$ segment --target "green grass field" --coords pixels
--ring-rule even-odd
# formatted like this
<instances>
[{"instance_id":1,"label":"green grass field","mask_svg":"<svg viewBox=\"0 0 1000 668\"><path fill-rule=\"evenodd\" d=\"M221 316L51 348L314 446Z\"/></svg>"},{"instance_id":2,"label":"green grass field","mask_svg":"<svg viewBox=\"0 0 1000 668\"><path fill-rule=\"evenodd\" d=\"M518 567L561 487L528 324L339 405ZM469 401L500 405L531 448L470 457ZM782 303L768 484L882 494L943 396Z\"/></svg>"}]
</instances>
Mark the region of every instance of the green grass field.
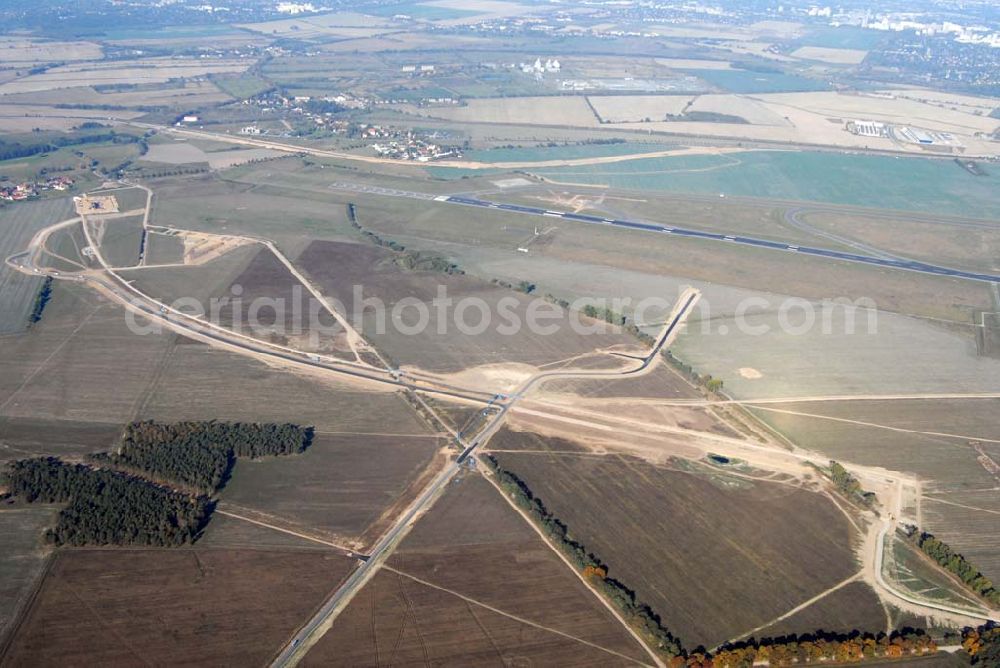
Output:
<instances>
[{"instance_id":1,"label":"green grass field","mask_svg":"<svg viewBox=\"0 0 1000 668\"><path fill-rule=\"evenodd\" d=\"M102 253L106 260L111 266L120 267L134 266L138 261L143 232L141 215L105 221L105 231L100 244Z\"/></svg>"},{"instance_id":2,"label":"green grass field","mask_svg":"<svg viewBox=\"0 0 1000 668\"><path fill-rule=\"evenodd\" d=\"M366 6L360 10L365 13L377 16L390 17L397 15L406 15L416 19L434 21L463 18L481 13L480 11L441 7L415 2L404 2L399 4Z\"/></svg>"},{"instance_id":3,"label":"green grass field","mask_svg":"<svg viewBox=\"0 0 1000 668\"><path fill-rule=\"evenodd\" d=\"M659 151L664 150L665 146L660 144L623 142L610 144L575 144L551 146L529 146L510 148L497 148L467 151L464 155L465 159L489 163L498 162L516 162L539 161L625 155Z\"/></svg>"},{"instance_id":4,"label":"green grass field","mask_svg":"<svg viewBox=\"0 0 1000 668\"><path fill-rule=\"evenodd\" d=\"M236 99L241 100L257 95L264 91L269 89L272 85L268 80L248 74L241 74L239 75L219 75L210 77L210 79L220 90Z\"/></svg>"},{"instance_id":5,"label":"green grass field","mask_svg":"<svg viewBox=\"0 0 1000 668\"><path fill-rule=\"evenodd\" d=\"M1000 189L1000 170L989 170L988 176L973 176L949 160L806 152L768 151L728 155L657 158L598 165L537 169L537 173L552 180L600 184L626 189L718 194L811 201L984 218L1000 218L1000 202L995 195ZM435 176L457 176L455 172L441 174L430 168Z\"/></svg>"}]
</instances>

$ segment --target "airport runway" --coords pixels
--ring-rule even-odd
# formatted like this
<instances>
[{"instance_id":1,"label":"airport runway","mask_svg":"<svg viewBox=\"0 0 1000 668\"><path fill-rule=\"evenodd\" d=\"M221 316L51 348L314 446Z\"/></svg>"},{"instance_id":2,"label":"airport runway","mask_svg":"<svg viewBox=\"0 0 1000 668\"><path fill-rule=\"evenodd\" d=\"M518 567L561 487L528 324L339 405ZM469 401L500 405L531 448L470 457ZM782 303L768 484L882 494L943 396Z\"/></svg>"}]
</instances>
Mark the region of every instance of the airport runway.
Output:
<instances>
[{"instance_id":1,"label":"airport runway","mask_svg":"<svg viewBox=\"0 0 1000 668\"><path fill-rule=\"evenodd\" d=\"M333 183L332 188L398 197L405 197L508 212L554 218L589 224L606 225L640 231L729 243L786 252L791 252L812 256L941 276L992 283L1000 283L1000 276L973 272L888 256L879 257L761 239L735 234L726 234L577 213L559 211L521 205L498 203L472 197L447 195L431 196L427 194L346 183Z\"/></svg>"}]
</instances>

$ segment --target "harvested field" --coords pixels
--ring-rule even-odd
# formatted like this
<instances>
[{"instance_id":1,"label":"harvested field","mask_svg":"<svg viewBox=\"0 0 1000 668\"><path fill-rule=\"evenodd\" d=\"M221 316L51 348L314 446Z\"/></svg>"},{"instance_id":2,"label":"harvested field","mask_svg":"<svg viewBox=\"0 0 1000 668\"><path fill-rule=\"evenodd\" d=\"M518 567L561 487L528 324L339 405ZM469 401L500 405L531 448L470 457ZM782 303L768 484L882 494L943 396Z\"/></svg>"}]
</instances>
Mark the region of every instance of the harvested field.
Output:
<instances>
[{"instance_id":1,"label":"harvested field","mask_svg":"<svg viewBox=\"0 0 1000 668\"><path fill-rule=\"evenodd\" d=\"M1000 399L956 399L946 400L814 402L773 404L750 409L759 417L803 447L823 452L832 458L913 473L922 478L930 489L955 491L981 489L994 486L998 481L977 460L978 453L970 443L978 438L996 438L1000 431ZM996 452L1000 447L987 443L985 448ZM944 434L957 434L957 439Z\"/></svg>"},{"instance_id":2,"label":"harvested field","mask_svg":"<svg viewBox=\"0 0 1000 668\"><path fill-rule=\"evenodd\" d=\"M572 332L566 313L558 310L561 316L543 323L558 326L555 334L526 326L511 328L499 305L504 299L510 312L516 314L519 323L525 323L526 311L533 298L471 277L427 271L403 271L395 263L397 256L385 249L372 246L333 242L313 242L296 261L327 295L339 299L353 321L358 322L354 309L364 316L364 332L379 349L400 363L434 371L457 372L473 366L495 363L547 364L612 345L634 345L635 341L625 334L613 332L590 334ZM445 326L440 327L438 319L431 319L421 329L413 307L401 308L414 300L426 304L430 318L442 317ZM363 298L379 300L386 308L381 312L386 324L380 328L378 313L355 299L354 286L361 286ZM441 289L457 305L451 311L434 305ZM489 311L486 320L478 306L459 311L462 302L481 306Z\"/></svg>"},{"instance_id":3,"label":"harvested field","mask_svg":"<svg viewBox=\"0 0 1000 668\"><path fill-rule=\"evenodd\" d=\"M109 110L61 109L56 107L0 104L0 130L8 133L17 134L29 133L37 128L41 130L69 131L78 127L87 122L101 122L111 118L128 120L141 116L141 112L135 111ZM0 97L0 102L5 98Z\"/></svg>"},{"instance_id":4,"label":"harvested field","mask_svg":"<svg viewBox=\"0 0 1000 668\"><path fill-rule=\"evenodd\" d=\"M121 92L100 92L89 86L78 86L33 92L8 94L0 98L0 102L15 104L68 104L98 107L106 106L123 107L136 107L159 106L192 108L201 105L214 104L231 100L210 83L202 81L188 81L182 85L169 83L154 87L150 86L140 90L132 90ZM90 111L78 109L62 110L67 116L97 114L107 117L111 110L97 109ZM117 116L122 110L114 110L112 115Z\"/></svg>"},{"instance_id":5,"label":"harvested field","mask_svg":"<svg viewBox=\"0 0 1000 668\"><path fill-rule=\"evenodd\" d=\"M424 429L418 417L406 407L395 393L383 391L366 391L367 386L356 386L329 374L305 374L270 366L260 361L181 339L172 351L169 360L157 373L156 384L149 392L139 413L141 418L167 421L184 420L287 421L293 418L299 424L316 426L317 432L407 435L422 433Z\"/></svg>"},{"instance_id":6,"label":"harvested field","mask_svg":"<svg viewBox=\"0 0 1000 668\"><path fill-rule=\"evenodd\" d=\"M861 63L866 57L868 52L863 50L820 47L816 46L803 46L791 53L793 57L805 60L813 60L838 65L856 65Z\"/></svg>"},{"instance_id":7,"label":"harvested field","mask_svg":"<svg viewBox=\"0 0 1000 668\"><path fill-rule=\"evenodd\" d=\"M740 636L799 605L859 571L853 552L854 531L840 510L825 497L784 483L752 482L718 473L696 474L618 456L584 457L507 453L497 454L502 466L519 475L554 515L566 523L570 533L609 565L609 576L620 579L661 615L666 626L689 647L710 646ZM853 605L838 614L848 620Z\"/></svg>"},{"instance_id":8,"label":"harvested field","mask_svg":"<svg viewBox=\"0 0 1000 668\"><path fill-rule=\"evenodd\" d=\"M513 430L507 427L503 427L488 441L488 451L512 450L516 451L521 450L588 454L592 452L590 448L585 447L576 441L562 438L544 436L531 432Z\"/></svg>"},{"instance_id":9,"label":"harvested field","mask_svg":"<svg viewBox=\"0 0 1000 668\"><path fill-rule=\"evenodd\" d=\"M161 264L170 264L183 262L184 256L184 241L180 236L155 233L150 233L147 237L146 263L150 265Z\"/></svg>"},{"instance_id":10,"label":"harvested field","mask_svg":"<svg viewBox=\"0 0 1000 668\"><path fill-rule=\"evenodd\" d=\"M17 37L2 37L0 41L0 61L6 64L17 64L21 66L31 63L61 62L99 59L104 55L101 47L98 43L83 41L57 41L29 39Z\"/></svg>"},{"instance_id":11,"label":"harvested field","mask_svg":"<svg viewBox=\"0 0 1000 668\"><path fill-rule=\"evenodd\" d=\"M250 64L250 60L213 60L210 65L198 59L150 58L131 61L112 61L63 65L0 85L0 95L40 91L77 86L83 81L90 85L163 83L176 78L191 78L216 73L244 71Z\"/></svg>"},{"instance_id":12,"label":"harvested field","mask_svg":"<svg viewBox=\"0 0 1000 668\"><path fill-rule=\"evenodd\" d=\"M17 614L28 601L34 584L42 573L47 553L43 547L42 536L46 528L53 524L57 509L51 506L39 505L4 505L0 510L0 534L4 539L0 545L0 658L2 658L4 644L15 623Z\"/></svg>"},{"instance_id":13,"label":"harvested field","mask_svg":"<svg viewBox=\"0 0 1000 668\"><path fill-rule=\"evenodd\" d=\"M394 436L359 434L320 434L306 451L297 457L258 461L240 460L235 466L232 478L221 494L222 508L247 509L263 514L277 523L308 528L341 541L368 545L384 530L393 510L398 511L415 491L414 485L423 477L445 441L419 433L414 436ZM407 410L401 404L398 410Z\"/></svg>"},{"instance_id":14,"label":"harvested field","mask_svg":"<svg viewBox=\"0 0 1000 668\"><path fill-rule=\"evenodd\" d=\"M359 38L389 32L399 32L399 30L388 17L384 18L352 12L337 12L328 14L322 14L300 18L282 19L256 23L240 24L236 27L270 36L292 37L304 39L324 37Z\"/></svg>"},{"instance_id":15,"label":"harvested field","mask_svg":"<svg viewBox=\"0 0 1000 668\"><path fill-rule=\"evenodd\" d=\"M214 169L226 169L249 162L257 161L282 156L287 156L286 152L277 151L269 149L251 149L240 149L211 152L207 154L210 167Z\"/></svg>"},{"instance_id":16,"label":"harvested field","mask_svg":"<svg viewBox=\"0 0 1000 668\"><path fill-rule=\"evenodd\" d=\"M98 422L120 424L130 420L160 366L167 360L174 335L136 335L129 330L123 310L111 306L99 296L81 285L56 282L44 319L32 328L31 335L7 340L0 348L0 360L6 372L0 375L0 415L9 417Z\"/></svg>"},{"instance_id":17,"label":"harvested field","mask_svg":"<svg viewBox=\"0 0 1000 668\"><path fill-rule=\"evenodd\" d=\"M230 297L232 301L218 310L218 317L211 317L218 324L255 337L311 351L335 352L337 343L336 335L343 331L333 316L323 309L302 284L274 254L262 247L238 277L224 290L218 291L216 298Z\"/></svg>"},{"instance_id":18,"label":"harvested field","mask_svg":"<svg viewBox=\"0 0 1000 668\"><path fill-rule=\"evenodd\" d=\"M139 162L147 162L169 164L173 165L208 162L208 155L196 145L186 142L174 142L169 143L157 143L151 144L146 154L141 158Z\"/></svg>"},{"instance_id":19,"label":"harvested field","mask_svg":"<svg viewBox=\"0 0 1000 668\"><path fill-rule=\"evenodd\" d=\"M835 633L849 633L855 630L872 633L877 633L885 630L887 623L886 612L872 588L863 582L852 582L787 618L770 625L753 634L758 638L797 634L813 633L819 630Z\"/></svg>"},{"instance_id":20,"label":"harvested field","mask_svg":"<svg viewBox=\"0 0 1000 668\"><path fill-rule=\"evenodd\" d=\"M599 601L485 479L471 474L452 485L430 513L421 520L390 559L390 567L406 575L384 569L365 587L306 657L305 665L328 665L332 661L354 666L399 665L422 662L434 665L546 665L615 666L650 662L642 648L610 614Z\"/></svg>"},{"instance_id":21,"label":"harvested field","mask_svg":"<svg viewBox=\"0 0 1000 668\"><path fill-rule=\"evenodd\" d=\"M249 162L286 155L288 153L262 148L243 148L206 152L198 145L186 142L156 143L150 146L149 151L141 158L141 162L169 164L173 165L206 163L213 169L225 169Z\"/></svg>"},{"instance_id":22,"label":"harvested field","mask_svg":"<svg viewBox=\"0 0 1000 668\"><path fill-rule=\"evenodd\" d=\"M711 94L707 95L616 96L600 97L591 96L588 99L604 123L626 122L630 123L667 120L670 116L681 117L685 114L695 112L740 118L750 124L783 126L788 124L781 116L755 100L746 96L730 94Z\"/></svg>"},{"instance_id":23,"label":"harvested field","mask_svg":"<svg viewBox=\"0 0 1000 668\"><path fill-rule=\"evenodd\" d=\"M86 655L88 662L105 665L208 663L214 665L264 665L349 571L353 562L337 554L307 550L229 550L191 549L179 550L75 549L59 552L32 607L19 628L3 663L10 666L67 665Z\"/></svg>"},{"instance_id":24,"label":"harvested field","mask_svg":"<svg viewBox=\"0 0 1000 668\"><path fill-rule=\"evenodd\" d=\"M132 216L106 221L102 224L98 242L103 256L111 267L128 267L135 266L138 262L143 236L142 216Z\"/></svg>"},{"instance_id":25,"label":"harvested field","mask_svg":"<svg viewBox=\"0 0 1000 668\"><path fill-rule=\"evenodd\" d=\"M244 519L228 516L215 511L203 535L198 541L198 547L203 548L278 549L289 549L331 551L331 547L315 541L254 523Z\"/></svg>"},{"instance_id":26,"label":"harvested field","mask_svg":"<svg viewBox=\"0 0 1000 668\"><path fill-rule=\"evenodd\" d=\"M738 117L753 125L788 126L788 121L779 114L752 98L739 95L701 95L694 99L687 111Z\"/></svg>"},{"instance_id":27,"label":"harvested field","mask_svg":"<svg viewBox=\"0 0 1000 668\"><path fill-rule=\"evenodd\" d=\"M48 455L59 456L70 456L107 450L121 433L122 425L115 423L2 417L0 421L0 460Z\"/></svg>"},{"instance_id":28,"label":"harvested field","mask_svg":"<svg viewBox=\"0 0 1000 668\"><path fill-rule=\"evenodd\" d=\"M588 96L587 100L603 123L630 122L640 122L646 120L663 120L665 115L680 115L696 96L689 95L636 95L622 96L615 96Z\"/></svg>"},{"instance_id":29,"label":"harvested field","mask_svg":"<svg viewBox=\"0 0 1000 668\"><path fill-rule=\"evenodd\" d=\"M924 528L946 542L964 555L980 570L995 582L1000 579L1000 550L995 537L1000 534L1000 505L995 487L980 490L963 492L953 491L925 496L923 503ZM994 450L993 461L1000 461L1000 454Z\"/></svg>"},{"instance_id":30,"label":"harvested field","mask_svg":"<svg viewBox=\"0 0 1000 668\"><path fill-rule=\"evenodd\" d=\"M24 202L0 208L0 257L5 258L25 249L33 235L42 228L68 218L72 215L72 202L70 198L56 198L33 202ZM24 330L43 279L22 274L0 262L0 335L15 333Z\"/></svg>"},{"instance_id":31,"label":"harvested field","mask_svg":"<svg viewBox=\"0 0 1000 668\"><path fill-rule=\"evenodd\" d=\"M197 231L262 236L271 239L288 254L294 255L291 249L301 249L306 239L354 236L346 220L346 206L334 194L312 193L305 197L300 191L206 179L193 180L189 178L169 183L157 190L157 201L154 222ZM264 165L239 168L225 174L232 177L239 169L264 170L264 181L275 180L284 161L273 161Z\"/></svg>"},{"instance_id":32,"label":"harvested field","mask_svg":"<svg viewBox=\"0 0 1000 668\"><path fill-rule=\"evenodd\" d=\"M210 298L218 296L239 277L262 251L260 245L245 245L231 250L204 263L174 267L152 267L133 272L123 273L143 292L159 300L167 302L187 297L192 297L206 304ZM168 237L151 233L151 247L156 253L161 241L167 240L176 253L178 243L187 247L189 259L198 260L203 258L189 256L203 248L208 249L208 243L197 249L186 235ZM146 260L150 264L156 264L151 256Z\"/></svg>"},{"instance_id":33,"label":"harvested field","mask_svg":"<svg viewBox=\"0 0 1000 668\"><path fill-rule=\"evenodd\" d=\"M492 123L511 123L520 124L593 127L600 123L582 96L553 96L551 97L534 97L470 99L465 106L433 108L419 108L414 106L402 105L402 110L409 113L460 122L465 121Z\"/></svg>"},{"instance_id":34,"label":"harvested field","mask_svg":"<svg viewBox=\"0 0 1000 668\"><path fill-rule=\"evenodd\" d=\"M906 125L910 124L967 136L977 132L994 132L1000 125L1000 120L949 108L925 103L903 97L829 92L779 93L760 95L759 99L775 110L797 108L819 116L851 118L864 118Z\"/></svg>"}]
</instances>

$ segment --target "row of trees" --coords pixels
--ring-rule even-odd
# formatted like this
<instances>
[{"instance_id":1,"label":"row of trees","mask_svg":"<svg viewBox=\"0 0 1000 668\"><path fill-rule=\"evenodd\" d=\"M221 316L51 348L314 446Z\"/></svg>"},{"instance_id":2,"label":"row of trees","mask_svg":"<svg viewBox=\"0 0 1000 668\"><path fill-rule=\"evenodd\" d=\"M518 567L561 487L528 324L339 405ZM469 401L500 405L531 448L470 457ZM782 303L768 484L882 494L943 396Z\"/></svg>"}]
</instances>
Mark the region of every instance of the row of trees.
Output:
<instances>
[{"instance_id":1,"label":"row of trees","mask_svg":"<svg viewBox=\"0 0 1000 668\"><path fill-rule=\"evenodd\" d=\"M407 251L405 246L391 239L387 239L361 225L357 217L357 209L353 203L348 203L348 219L352 226L357 230L369 241L375 245L389 249L401 254L395 260L398 266L407 271L430 271L454 275L461 275L465 273L459 266L439 254L417 251Z\"/></svg>"},{"instance_id":2,"label":"row of trees","mask_svg":"<svg viewBox=\"0 0 1000 668\"><path fill-rule=\"evenodd\" d=\"M992 581L984 575L961 554L957 552L946 543L927 532L917 533L915 529L911 532L911 537L920 549L942 567L957 576L973 591L987 600L993 605L1000 605L1000 590L996 589Z\"/></svg>"},{"instance_id":3,"label":"row of trees","mask_svg":"<svg viewBox=\"0 0 1000 668\"><path fill-rule=\"evenodd\" d=\"M633 627L641 634L660 652L669 657L685 656L685 651L680 642L663 625L660 618L647 604L637 601L635 592L616 579L608 577L608 569L597 556L587 550L585 546L570 537L566 525L552 514L517 475L501 467L496 459L490 455L485 455L483 459L496 476L498 483L503 490L511 496L515 504L529 515L543 530L551 541L578 567L597 589L619 609Z\"/></svg>"},{"instance_id":4,"label":"row of trees","mask_svg":"<svg viewBox=\"0 0 1000 668\"><path fill-rule=\"evenodd\" d=\"M856 632L849 634L815 634L768 639L724 646L711 657L713 668L750 668L755 665L784 666L797 664L831 662L844 663L856 663L874 659L897 659L936 653L937 649L935 641L922 630L906 629L888 634L873 635Z\"/></svg>"},{"instance_id":5,"label":"row of trees","mask_svg":"<svg viewBox=\"0 0 1000 668\"><path fill-rule=\"evenodd\" d=\"M58 545L76 545L95 544L175 546L194 542L212 510L208 498L180 493L142 479L107 469L96 469L80 464L68 464L54 457L16 460L9 465L4 477L10 494L22 497L29 502L64 503L68 504L59 514L56 525L46 532L46 541Z\"/></svg>"},{"instance_id":6,"label":"row of trees","mask_svg":"<svg viewBox=\"0 0 1000 668\"><path fill-rule=\"evenodd\" d=\"M713 655L705 651L686 652L681 642L665 628L660 617L645 604L637 601L634 591L608 575L608 567L582 544L571 537L565 524L555 517L517 474L503 468L495 457L487 454L482 457L484 464L493 472L500 487L535 522L539 525L547 536L582 572L589 582L619 609L634 628L661 653L667 657L670 668L750 668L755 665L783 666L797 664L835 661L845 663L869 660L901 658L934 653L938 650L935 641L921 630L905 629L888 635L854 632L847 634L814 634L748 641L724 646Z\"/></svg>"},{"instance_id":7,"label":"row of trees","mask_svg":"<svg viewBox=\"0 0 1000 668\"><path fill-rule=\"evenodd\" d=\"M971 663L976 666L993 667L1000 666L1000 627L992 623L982 627L966 629L963 635L962 647L971 657Z\"/></svg>"},{"instance_id":8,"label":"row of trees","mask_svg":"<svg viewBox=\"0 0 1000 668\"><path fill-rule=\"evenodd\" d=\"M0 142L0 161L28 157L39 154L51 152L67 146L109 142L118 143L133 143L139 141L138 137L128 134L120 134L110 131L111 132L59 137L54 137L48 141L31 144L12 143Z\"/></svg>"},{"instance_id":9,"label":"row of trees","mask_svg":"<svg viewBox=\"0 0 1000 668\"><path fill-rule=\"evenodd\" d=\"M29 318L29 323L34 324L40 321L45 308L51 298L53 281L52 276L46 276L35 298Z\"/></svg>"},{"instance_id":10,"label":"row of trees","mask_svg":"<svg viewBox=\"0 0 1000 668\"><path fill-rule=\"evenodd\" d=\"M849 499L858 501L866 506L870 506L875 503L876 497L874 493L863 490L860 481L851 474L838 462L831 460L829 467L829 474L831 479L839 491Z\"/></svg>"},{"instance_id":11,"label":"row of trees","mask_svg":"<svg viewBox=\"0 0 1000 668\"><path fill-rule=\"evenodd\" d=\"M195 422L162 423L151 421L129 423L124 429L117 452L93 455L94 460L130 470L166 483L181 485L211 494L224 483L237 457L251 458L297 454L306 449L312 440L313 428L287 423Z\"/></svg>"}]
</instances>

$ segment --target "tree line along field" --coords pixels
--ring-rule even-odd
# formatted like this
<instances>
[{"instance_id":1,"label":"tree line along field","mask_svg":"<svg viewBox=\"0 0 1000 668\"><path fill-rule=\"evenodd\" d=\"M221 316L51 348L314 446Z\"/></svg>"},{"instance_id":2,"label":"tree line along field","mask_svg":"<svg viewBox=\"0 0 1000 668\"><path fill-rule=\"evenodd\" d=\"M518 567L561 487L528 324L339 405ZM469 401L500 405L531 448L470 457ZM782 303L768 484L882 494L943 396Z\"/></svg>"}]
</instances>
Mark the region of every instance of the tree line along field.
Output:
<instances>
[{"instance_id":1,"label":"tree line along field","mask_svg":"<svg viewBox=\"0 0 1000 668\"><path fill-rule=\"evenodd\" d=\"M54 198L35 202L26 202L0 207L0 257L5 258L24 249L33 235L43 227L70 217L72 210L69 198ZM21 332L28 323L28 318L43 279L24 275L3 263L0 267L0 335Z\"/></svg>"},{"instance_id":2,"label":"tree line along field","mask_svg":"<svg viewBox=\"0 0 1000 668\"><path fill-rule=\"evenodd\" d=\"M882 309L970 323L974 310L992 308L987 287L971 282L808 258L795 254L769 251L584 224L561 223L551 242L535 248L523 261L541 264L537 273L544 277L546 263L556 261L621 268L658 275L682 276L689 280L741 286L778 294L789 294L809 299L830 297L830 285L837 285L838 295L851 297L868 296ZM368 229L421 248L448 243L449 252L461 266L467 257L482 255L484 247L506 251L513 257L515 249L531 236L538 220L529 216L506 215L487 210L471 215L463 206L381 197L358 197L345 193L342 201L357 201L359 218ZM658 214L656 222L684 224L686 220Z\"/></svg>"},{"instance_id":3,"label":"tree line along field","mask_svg":"<svg viewBox=\"0 0 1000 668\"><path fill-rule=\"evenodd\" d=\"M66 461L53 457L24 458L8 463L2 477L7 495L31 503L63 504L54 526L45 532L45 542L56 545L138 545L177 546L197 541L215 506L211 497L228 478L236 458L258 458L300 454L312 441L313 429L287 423L281 424L204 422L162 423L146 421L127 424L113 452L92 453L85 463Z\"/></svg>"},{"instance_id":4,"label":"tree line along field","mask_svg":"<svg viewBox=\"0 0 1000 668\"><path fill-rule=\"evenodd\" d=\"M377 522L390 505L403 502L408 491L428 468L441 445L402 399L393 393L346 385L333 378L282 370L169 333L138 336L128 330L122 312L76 284L57 283L53 301L31 336L13 339L0 348L0 358L9 372L0 376L0 426L3 438L17 456L73 454L104 450L123 425L135 416L163 421L194 420L281 421L293 413L317 427L318 439L305 467L283 471L248 462L238 464L239 471L222 497L259 512L288 511L284 521L358 537ZM332 515L313 496L317 490L333 494L325 499L342 510ZM289 494L288 499L259 494L256 486ZM367 435L373 435L374 458L358 445L368 442ZM340 475L343 486L335 490L323 482ZM233 392L234 387L254 387L251 395ZM246 487L236 482L244 473L249 481Z\"/></svg>"},{"instance_id":5,"label":"tree line along field","mask_svg":"<svg viewBox=\"0 0 1000 668\"><path fill-rule=\"evenodd\" d=\"M307 665L328 665L331 661L358 666L417 663L474 665L567 663L588 666L647 665L651 658L532 529L481 476L470 474L455 482L388 560L388 566L366 585L304 659Z\"/></svg>"},{"instance_id":6,"label":"tree line along field","mask_svg":"<svg viewBox=\"0 0 1000 668\"><path fill-rule=\"evenodd\" d=\"M883 402L855 401L831 403L795 403L760 406L751 409L756 415L800 445L823 452L834 458L916 474L923 482L922 512L925 526L919 527L938 536L967 556L988 575L996 579L1000 570L1000 551L990 538L1000 527L996 519L1000 506L995 499L996 477L985 458L1000 462L1000 448L992 441L1000 426L997 421L996 399L956 399L952 400Z\"/></svg>"},{"instance_id":7,"label":"tree line along field","mask_svg":"<svg viewBox=\"0 0 1000 668\"><path fill-rule=\"evenodd\" d=\"M625 456L575 457L504 451L495 454L502 467L518 475L554 515L564 522L572 535L609 566L609 575L625 583L660 615L665 626L689 648L714 645L739 638L859 571L854 555L855 533L841 511L826 497L794 486L775 482L751 482L718 474L706 475L654 465ZM866 589L843 610L831 610L830 618L847 624L847 628L823 630L882 629L886 621L872 591Z\"/></svg>"}]
</instances>

